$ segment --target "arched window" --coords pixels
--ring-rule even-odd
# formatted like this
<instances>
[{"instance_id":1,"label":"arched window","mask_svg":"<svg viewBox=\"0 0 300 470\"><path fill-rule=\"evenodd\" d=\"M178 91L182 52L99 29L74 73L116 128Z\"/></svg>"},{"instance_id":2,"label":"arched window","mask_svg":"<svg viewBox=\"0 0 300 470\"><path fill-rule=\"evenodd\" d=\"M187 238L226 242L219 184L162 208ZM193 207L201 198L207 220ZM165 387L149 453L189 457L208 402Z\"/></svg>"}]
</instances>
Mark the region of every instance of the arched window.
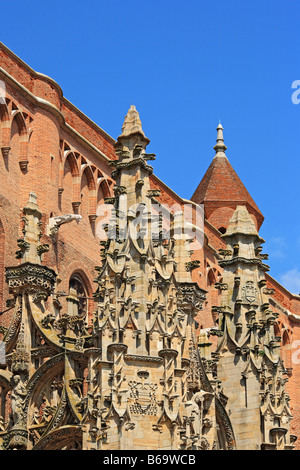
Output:
<instances>
[{"instance_id":1,"label":"arched window","mask_svg":"<svg viewBox=\"0 0 300 470\"><path fill-rule=\"evenodd\" d=\"M291 343L290 334L289 330L285 329L284 330L282 336L282 358L286 369L292 369L291 346Z\"/></svg>"},{"instance_id":2,"label":"arched window","mask_svg":"<svg viewBox=\"0 0 300 470\"><path fill-rule=\"evenodd\" d=\"M72 288L74 290L79 300L79 303L78 310L79 315L85 316L87 314L88 310L88 301L87 296L88 298L87 290L84 282L82 278L79 273L74 273L71 277L69 283L69 292Z\"/></svg>"}]
</instances>

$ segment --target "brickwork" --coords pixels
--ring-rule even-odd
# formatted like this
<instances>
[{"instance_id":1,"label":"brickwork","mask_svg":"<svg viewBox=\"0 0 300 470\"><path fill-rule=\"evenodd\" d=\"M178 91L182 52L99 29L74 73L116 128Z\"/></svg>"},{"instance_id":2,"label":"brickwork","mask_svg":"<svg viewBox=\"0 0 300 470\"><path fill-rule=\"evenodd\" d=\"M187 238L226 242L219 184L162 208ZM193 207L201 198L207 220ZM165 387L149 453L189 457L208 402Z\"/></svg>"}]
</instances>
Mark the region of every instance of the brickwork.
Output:
<instances>
[{"instance_id":1,"label":"brickwork","mask_svg":"<svg viewBox=\"0 0 300 470\"><path fill-rule=\"evenodd\" d=\"M246 205L249 212L253 214L257 229L259 229L264 219L262 214L238 176L232 167L225 155L220 156L216 155L197 188L196 189L191 199L199 204L205 203L205 212L207 220L218 229L227 226L230 218L237 205L242 204Z\"/></svg>"}]
</instances>

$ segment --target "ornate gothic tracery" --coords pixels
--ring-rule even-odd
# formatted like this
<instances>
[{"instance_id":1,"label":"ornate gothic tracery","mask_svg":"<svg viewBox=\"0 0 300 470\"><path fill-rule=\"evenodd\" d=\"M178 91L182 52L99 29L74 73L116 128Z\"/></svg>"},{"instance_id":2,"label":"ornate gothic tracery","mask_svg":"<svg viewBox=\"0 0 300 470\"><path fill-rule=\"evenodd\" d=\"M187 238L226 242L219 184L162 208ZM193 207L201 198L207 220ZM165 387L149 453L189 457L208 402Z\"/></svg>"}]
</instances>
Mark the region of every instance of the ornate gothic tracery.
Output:
<instances>
[{"instance_id":1,"label":"ornate gothic tracery","mask_svg":"<svg viewBox=\"0 0 300 470\"><path fill-rule=\"evenodd\" d=\"M188 241L184 238L164 240L160 235L153 240L146 234L149 227L153 194L150 190L148 176L153 171L146 161L154 157L145 153L148 141L141 128L138 114L133 106L129 111L116 147L119 158L115 163L114 216L120 214L126 194L128 210L125 214L125 232L120 232L119 217L113 217L107 228L107 241L102 242L102 264L99 268L94 296L97 306L91 331L85 323L86 293L82 280L76 273L71 278L66 310L61 307L56 292L56 273L42 264L42 256L50 247L40 244L41 218L35 195L31 194L27 205L24 209L24 238L18 241L20 265L6 269L6 278L15 307L13 320L4 337L7 354L6 368L0 371L2 397L9 404L2 412L0 436L3 449L99 449L150 448L197 449L234 448L235 440L221 390L210 380L198 350L194 319L201 307L206 295L191 278L192 265L189 261ZM184 222L178 213L174 219L177 228Z\"/></svg>"},{"instance_id":2,"label":"ornate gothic tracery","mask_svg":"<svg viewBox=\"0 0 300 470\"><path fill-rule=\"evenodd\" d=\"M287 374L278 351L278 331L273 328L277 316L270 308L264 275L267 269L260 247L262 241L245 206L237 206L223 236L228 248L220 250L218 259L222 272L206 263L208 280L218 291L210 300L216 326L207 330L201 329L196 338L195 318L201 311L207 293L192 279L192 273L199 265L199 260L191 259L191 234L186 232L183 211L177 210L171 214L171 225L168 237L157 205L153 211L153 203L158 192L150 188L151 162L155 155L145 153L149 140L145 137L137 111L132 105L125 119L121 134L116 143L117 160L113 160L114 196L105 198L111 209L111 218L105 226L107 239L102 241L93 298L96 306L91 323L87 322L89 295L79 269L74 271L69 280L69 290L65 297L66 305L62 306L57 288L57 273L43 263L43 254L53 247L41 243L42 216L34 193L30 193L29 200L23 211L23 237L18 239L17 264L6 268L6 279L11 297L9 304L15 309L10 326L3 332L6 351L6 362L0 370L1 403L0 442L1 449L59 450L181 449L186 450L235 449L237 444L233 429L237 429L240 440L239 414L252 412L249 433L254 432L256 447L267 449L291 449L294 439L289 430L291 415L285 384ZM89 189L96 198L95 171L89 167L86 171ZM216 153L225 159L222 129L219 125ZM57 232L61 224L80 219L72 214L55 218ZM74 177L77 157L84 166L81 156L72 156L65 147ZM212 354L210 338L213 334L218 337L218 348ZM156 222L154 234L151 226L154 212Z\"/></svg>"}]
</instances>

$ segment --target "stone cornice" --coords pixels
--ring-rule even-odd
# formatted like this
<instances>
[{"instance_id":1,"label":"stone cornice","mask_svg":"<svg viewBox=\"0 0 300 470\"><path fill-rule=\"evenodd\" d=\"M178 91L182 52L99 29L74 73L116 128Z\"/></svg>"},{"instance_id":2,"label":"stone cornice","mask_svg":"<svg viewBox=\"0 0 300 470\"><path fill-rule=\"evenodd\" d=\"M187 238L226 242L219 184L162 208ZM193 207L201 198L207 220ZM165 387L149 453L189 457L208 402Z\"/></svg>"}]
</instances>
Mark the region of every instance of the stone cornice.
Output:
<instances>
[{"instance_id":1,"label":"stone cornice","mask_svg":"<svg viewBox=\"0 0 300 470\"><path fill-rule=\"evenodd\" d=\"M266 271L270 269L268 265L264 264L260 259L256 258L248 259L249 258L239 257L235 257L227 260L219 260L219 265L222 267L240 263L250 265L256 265L260 267L263 271Z\"/></svg>"},{"instance_id":2,"label":"stone cornice","mask_svg":"<svg viewBox=\"0 0 300 470\"><path fill-rule=\"evenodd\" d=\"M300 315L294 314L296 313L291 312L286 308L281 305L278 301L273 298L270 298L269 303L270 301L270 304L279 309L281 313L283 313L288 318L296 322L300 322Z\"/></svg>"},{"instance_id":3,"label":"stone cornice","mask_svg":"<svg viewBox=\"0 0 300 470\"><path fill-rule=\"evenodd\" d=\"M161 357L153 356L136 355L130 354L126 354L124 358L127 361L139 362L162 363L163 359Z\"/></svg>"},{"instance_id":4,"label":"stone cornice","mask_svg":"<svg viewBox=\"0 0 300 470\"><path fill-rule=\"evenodd\" d=\"M270 283L274 283L278 286L284 291L285 291L286 295L288 295L290 301L291 299L294 300L295 300L300 302L300 295L297 295L292 293L281 284L268 273L267 275L266 273L266 278L267 282L269 280Z\"/></svg>"}]
</instances>

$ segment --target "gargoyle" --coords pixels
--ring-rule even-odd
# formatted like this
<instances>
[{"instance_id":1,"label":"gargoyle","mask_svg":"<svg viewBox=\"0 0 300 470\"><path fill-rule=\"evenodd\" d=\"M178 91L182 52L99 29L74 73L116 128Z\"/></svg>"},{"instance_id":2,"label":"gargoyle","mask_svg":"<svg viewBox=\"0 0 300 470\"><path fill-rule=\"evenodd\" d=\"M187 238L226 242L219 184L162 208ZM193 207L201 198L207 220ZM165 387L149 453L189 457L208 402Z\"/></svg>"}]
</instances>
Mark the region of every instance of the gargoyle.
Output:
<instances>
[{"instance_id":1,"label":"gargoyle","mask_svg":"<svg viewBox=\"0 0 300 470\"><path fill-rule=\"evenodd\" d=\"M55 237L61 225L72 222L74 219L78 225L81 220L83 216L76 214L66 214L64 215L56 216L49 219L48 232L50 237Z\"/></svg>"}]
</instances>

